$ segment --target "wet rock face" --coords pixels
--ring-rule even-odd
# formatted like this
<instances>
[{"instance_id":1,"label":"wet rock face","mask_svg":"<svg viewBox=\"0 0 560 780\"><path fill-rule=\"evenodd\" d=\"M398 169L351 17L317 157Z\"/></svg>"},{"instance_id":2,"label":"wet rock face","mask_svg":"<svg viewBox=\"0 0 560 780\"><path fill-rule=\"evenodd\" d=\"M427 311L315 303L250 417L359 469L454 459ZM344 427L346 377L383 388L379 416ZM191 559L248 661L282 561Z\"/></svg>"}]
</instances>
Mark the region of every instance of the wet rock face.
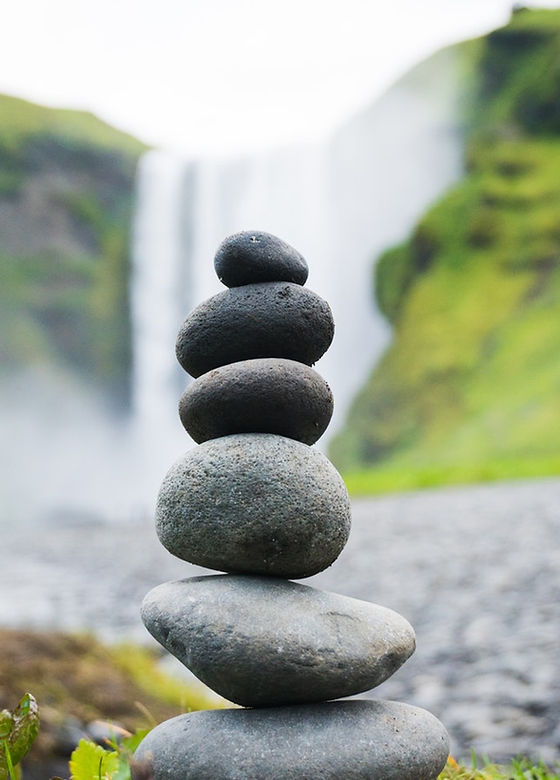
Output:
<instances>
[{"instance_id":1,"label":"wet rock face","mask_svg":"<svg viewBox=\"0 0 560 780\"><path fill-rule=\"evenodd\" d=\"M142 608L142 617L150 633L205 683L227 699L243 706L255 707L316 702L353 695L377 686L395 672L414 651L415 641L413 629L405 619L387 608L280 579L231 575L187 579L158 586L147 595Z\"/></svg>"},{"instance_id":2,"label":"wet rock face","mask_svg":"<svg viewBox=\"0 0 560 780\"><path fill-rule=\"evenodd\" d=\"M198 306L188 317L179 331L176 347L177 360L192 377L197 377L217 367L244 360L269 357L284 358L301 362L311 366L321 357L331 344L334 334L334 325L330 307L319 295L296 284L284 282L272 282L232 288L214 296Z\"/></svg>"},{"instance_id":3,"label":"wet rock face","mask_svg":"<svg viewBox=\"0 0 560 780\"><path fill-rule=\"evenodd\" d=\"M268 432L295 439L309 445L314 444L328 427L333 411L333 398L328 384L311 368L295 361L276 358L264 358L234 363L208 372L190 384L180 399L179 414L184 427L197 443L232 434L252 432Z\"/></svg>"},{"instance_id":4,"label":"wet rock face","mask_svg":"<svg viewBox=\"0 0 560 780\"><path fill-rule=\"evenodd\" d=\"M287 281L304 286L308 276L308 266L301 254L287 243L272 234L260 231L236 233L224 240L218 249L214 261L214 267L219 280L228 287L234 287L249 284L276 281Z\"/></svg>"},{"instance_id":5,"label":"wet rock face","mask_svg":"<svg viewBox=\"0 0 560 780\"><path fill-rule=\"evenodd\" d=\"M395 780L434 780L444 767L449 753L448 737L442 725L426 710L394 702L371 701L343 701L264 709L202 711L179 716L156 727L139 746L137 757L151 762L157 779L196 778L200 780L262 780L267 777L276 780Z\"/></svg>"},{"instance_id":6,"label":"wet rock face","mask_svg":"<svg viewBox=\"0 0 560 780\"><path fill-rule=\"evenodd\" d=\"M192 563L223 571L237 571L297 578L310 576L329 566L338 556L346 543L350 528L350 505L346 488L338 472L320 452L294 440L270 434L241 434L211 440L185 454L169 471L161 487L156 506L156 528L160 541L173 554Z\"/></svg>"}]
</instances>

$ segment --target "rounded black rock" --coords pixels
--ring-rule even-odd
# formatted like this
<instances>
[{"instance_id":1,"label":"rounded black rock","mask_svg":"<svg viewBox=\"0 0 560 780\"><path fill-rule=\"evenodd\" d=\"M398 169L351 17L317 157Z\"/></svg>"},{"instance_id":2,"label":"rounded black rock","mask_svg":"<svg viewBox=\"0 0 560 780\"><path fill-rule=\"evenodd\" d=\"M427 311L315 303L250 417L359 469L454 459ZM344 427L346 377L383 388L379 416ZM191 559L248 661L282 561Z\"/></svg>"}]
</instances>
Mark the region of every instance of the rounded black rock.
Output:
<instances>
[{"instance_id":1,"label":"rounded black rock","mask_svg":"<svg viewBox=\"0 0 560 780\"><path fill-rule=\"evenodd\" d=\"M327 383L317 372L302 363L280 358L261 358L231 364L212 370L191 383L184 392L179 403L179 416L186 430L197 443L237 433L271 433L297 440L309 445L314 444L327 428L333 412L333 396Z\"/></svg>"},{"instance_id":2,"label":"rounded black rock","mask_svg":"<svg viewBox=\"0 0 560 780\"><path fill-rule=\"evenodd\" d=\"M272 434L250 433L212 439L188 451L167 473L159 492L156 509L156 530L161 543L175 556L195 564L222 571L233 571L293 578L307 577L325 569L338 557L348 538L351 523L350 502L344 482L330 461L319 451L297 441Z\"/></svg>"},{"instance_id":3,"label":"rounded black rock","mask_svg":"<svg viewBox=\"0 0 560 780\"><path fill-rule=\"evenodd\" d=\"M179 331L176 347L177 360L192 377L197 377L217 367L244 360L269 357L284 358L297 361L311 366L321 357L331 344L334 333L334 323L329 305L316 293L299 285L286 282L271 282L231 288L210 298L192 311Z\"/></svg>"},{"instance_id":4,"label":"rounded black rock","mask_svg":"<svg viewBox=\"0 0 560 780\"><path fill-rule=\"evenodd\" d=\"M248 284L276 281L286 281L301 285L305 284L308 276L308 266L301 254L287 243L272 234L260 231L248 231L235 234L225 239L217 250L214 265L219 280L228 287L235 287Z\"/></svg>"}]
</instances>

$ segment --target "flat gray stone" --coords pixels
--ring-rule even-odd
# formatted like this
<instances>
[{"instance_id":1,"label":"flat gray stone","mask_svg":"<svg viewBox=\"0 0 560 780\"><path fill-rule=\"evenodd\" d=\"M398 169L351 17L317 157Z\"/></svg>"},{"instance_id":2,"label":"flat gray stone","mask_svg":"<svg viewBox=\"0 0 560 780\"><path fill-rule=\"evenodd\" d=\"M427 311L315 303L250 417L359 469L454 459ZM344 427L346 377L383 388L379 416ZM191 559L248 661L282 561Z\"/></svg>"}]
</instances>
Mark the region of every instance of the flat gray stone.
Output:
<instances>
[{"instance_id":1,"label":"flat gray stone","mask_svg":"<svg viewBox=\"0 0 560 780\"><path fill-rule=\"evenodd\" d=\"M243 706L256 707L317 702L353 695L373 688L392 675L414 651L415 640L413 628L402 616L384 607L280 579L238 575L215 575L164 583L149 592L143 602L142 617L149 632L209 687L227 699Z\"/></svg>"},{"instance_id":2,"label":"flat gray stone","mask_svg":"<svg viewBox=\"0 0 560 780\"><path fill-rule=\"evenodd\" d=\"M243 360L268 357L285 358L312 365L321 357L331 344L334 333L334 325L331 311L326 301L311 290L289 282L271 282L231 288L210 298L194 309L179 330L176 347L177 360L191 376L197 377L217 367Z\"/></svg>"},{"instance_id":3,"label":"flat gray stone","mask_svg":"<svg viewBox=\"0 0 560 780\"><path fill-rule=\"evenodd\" d=\"M237 433L254 432L272 433L298 440L310 445L314 444L327 428L333 412L333 396L327 383L317 372L302 363L279 358L263 358L234 363L212 370L191 383L181 397L179 404L179 414L184 427L197 443Z\"/></svg>"},{"instance_id":4,"label":"flat gray stone","mask_svg":"<svg viewBox=\"0 0 560 780\"><path fill-rule=\"evenodd\" d=\"M152 766L154 780L289 780L435 780L445 765L449 752L448 735L441 723L425 710L398 702L361 700L252 710L234 709L196 712L178 716L159 725L139 745L135 758Z\"/></svg>"},{"instance_id":5,"label":"flat gray stone","mask_svg":"<svg viewBox=\"0 0 560 780\"><path fill-rule=\"evenodd\" d=\"M174 555L189 562L221 571L247 572L294 578L308 577L328 567L338 556L346 544L350 528L350 502L344 482L330 461L319 451L289 438L268 434L235 434L208 441L189 451L170 469L161 486L156 505L156 529L161 543Z\"/></svg>"},{"instance_id":6,"label":"flat gray stone","mask_svg":"<svg viewBox=\"0 0 560 780\"><path fill-rule=\"evenodd\" d=\"M272 234L260 231L247 231L231 235L223 241L216 253L214 265L218 277L226 286L231 287L255 283L277 281L287 281L302 285L306 282L308 275L307 263L300 253L284 241Z\"/></svg>"}]
</instances>

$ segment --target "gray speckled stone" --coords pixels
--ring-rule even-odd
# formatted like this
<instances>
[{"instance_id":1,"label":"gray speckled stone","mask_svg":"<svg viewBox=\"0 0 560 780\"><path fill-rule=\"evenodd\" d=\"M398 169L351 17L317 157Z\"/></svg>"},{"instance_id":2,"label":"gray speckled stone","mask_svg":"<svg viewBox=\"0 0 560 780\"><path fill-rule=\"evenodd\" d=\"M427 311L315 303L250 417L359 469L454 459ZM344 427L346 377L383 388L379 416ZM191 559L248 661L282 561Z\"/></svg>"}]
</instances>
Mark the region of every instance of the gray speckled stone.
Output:
<instances>
[{"instance_id":1,"label":"gray speckled stone","mask_svg":"<svg viewBox=\"0 0 560 780\"><path fill-rule=\"evenodd\" d=\"M288 358L312 366L329 347L335 332L331 310L326 301L309 289L287 282L272 282L231 288L207 300L194 309L179 330L176 347L177 360L191 376L197 377L215 368L234 362L256 358L271 357Z\"/></svg>"},{"instance_id":2,"label":"gray speckled stone","mask_svg":"<svg viewBox=\"0 0 560 780\"><path fill-rule=\"evenodd\" d=\"M222 571L239 571L295 578L310 576L326 568L338 557L348 538L350 527L350 503L345 485L335 468L321 452L294 440L270 434L238 434L208 441L189 451L170 469L161 486L156 506L156 528L160 541L174 555L195 564Z\"/></svg>"},{"instance_id":3,"label":"gray speckled stone","mask_svg":"<svg viewBox=\"0 0 560 780\"><path fill-rule=\"evenodd\" d=\"M268 432L295 439L310 445L316 442L327 428L333 412L333 398L329 386L319 374L309 367L299 362L277 358L262 358L229 364L206 373L187 387L179 402L179 412L182 423L193 439L199 443L212 439L237 433L254 432Z\"/></svg>"},{"instance_id":4,"label":"gray speckled stone","mask_svg":"<svg viewBox=\"0 0 560 780\"><path fill-rule=\"evenodd\" d=\"M402 616L384 607L280 579L237 575L213 575L165 583L148 592L143 602L142 618L150 633L209 687L227 699L243 706L255 707L316 702L348 696L371 689L392 675L414 651L415 640L413 628Z\"/></svg>"},{"instance_id":5,"label":"gray speckled stone","mask_svg":"<svg viewBox=\"0 0 560 780\"><path fill-rule=\"evenodd\" d=\"M302 285L306 282L308 275L308 266L301 254L287 243L272 234L260 231L247 231L231 235L223 241L216 253L214 265L218 277L226 286L231 287L255 283L277 281L287 281Z\"/></svg>"},{"instance_id":6,"label":"gray speckled stone","mask_svg":"<svg viewBox=\"0 0 560 780\"><path fill-rule=\"evenodd\" d=\"M448 735L440 722L425 710L397 702L365 700L337 702L255 710L220 710L196 712L178 716L159 725L143 740L136 753L136 758L153 766L154 780L285 780L435 780L445 764L449 753Z\"/></svg>"}]
</instances>

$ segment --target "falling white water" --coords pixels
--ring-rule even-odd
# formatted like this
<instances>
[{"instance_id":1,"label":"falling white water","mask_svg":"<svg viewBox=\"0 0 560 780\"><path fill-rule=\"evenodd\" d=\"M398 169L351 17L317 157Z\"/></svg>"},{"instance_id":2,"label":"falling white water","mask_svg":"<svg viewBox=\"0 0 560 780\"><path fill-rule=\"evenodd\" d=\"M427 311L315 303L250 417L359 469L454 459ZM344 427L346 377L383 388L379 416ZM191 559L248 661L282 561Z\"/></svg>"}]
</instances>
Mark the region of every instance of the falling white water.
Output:
<instances>
[{"instance_id":1,"label":"falling white water","mask_svg":"<svg viewBox=\"0 0 560 780\"><path fill-rule=\"evenodd\" d=\"M186 292L181 284L189 258L184 256L184 227L182 219L182 198L186 166L174 157L162 151L150 151L141 159L138 172L137 200L133 240L133 265L131 283L131 312L134 336L133 363L133 416L135 424L134 434L140 457L145 462L148 474L153 469L160 470L165 461L173 460L185 447L188 440L180 424L177 412L177 401L181 386L181 371L174 358L173 349L178 328L184 318L185 298Z\"/></svg>"},{"instance_id":2,"label":"falling white water","mask_svg":"<svg viewBox=\"0 0 560 780\"><path fill-rule=\"evenodd\" d=\"M373 303L373 267L375 257L388 246L405 239L419 216L440 193L461 175L461 140L457 115L457 77L453 52L445 51L413 71L370 108L349 122L325 143L279 150L232 161L199 161L189 164L162 153L149 152L140 169L133 291L133 317L135 368L135 412L148 441L172 442L178 454L187 441L175 414L180 387L173 349L178 326L193 306L223 289L215 276L212 259L223 237L242 230L259 229L277 234L300 250L311 266L308 286L330 302L337 328L333 345L316 367L331 385L335 398L335 414L329 434L342 425L351 401L389 341L390 330Z\"/></svg>"}]
</instances>

